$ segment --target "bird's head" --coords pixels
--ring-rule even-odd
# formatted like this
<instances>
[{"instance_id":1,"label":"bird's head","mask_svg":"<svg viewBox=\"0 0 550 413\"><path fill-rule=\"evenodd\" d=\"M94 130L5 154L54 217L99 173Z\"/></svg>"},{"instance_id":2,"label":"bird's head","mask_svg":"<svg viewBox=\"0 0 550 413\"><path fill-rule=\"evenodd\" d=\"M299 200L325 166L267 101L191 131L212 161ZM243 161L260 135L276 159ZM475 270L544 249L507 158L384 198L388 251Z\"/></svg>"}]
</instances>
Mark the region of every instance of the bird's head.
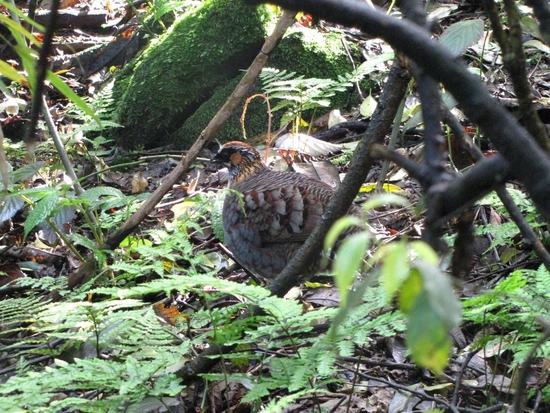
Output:
<instances>
[{"instance_id":1,"label":"bird's head","mask_svg":"<svg viewBox=\"0 0 550 413\"><path fill-rule=\"evenodd\" d=\"M225 165L229 170L229 188L266 169L257 150L245 143L237 141L231 141L223 145L213 159L213 161Z\"/></svg>"}]
</instances>

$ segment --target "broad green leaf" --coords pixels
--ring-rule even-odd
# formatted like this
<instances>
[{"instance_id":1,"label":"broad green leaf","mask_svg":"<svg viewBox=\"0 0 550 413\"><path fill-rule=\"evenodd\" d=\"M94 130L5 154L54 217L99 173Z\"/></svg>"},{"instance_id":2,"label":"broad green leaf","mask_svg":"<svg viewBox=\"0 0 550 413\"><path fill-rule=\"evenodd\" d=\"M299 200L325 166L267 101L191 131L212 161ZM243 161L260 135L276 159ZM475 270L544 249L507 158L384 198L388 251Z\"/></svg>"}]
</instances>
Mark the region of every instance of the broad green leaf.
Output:
<instances>
[{"instance_id":1,"label":"broad green leaf","mask_svg":"<svg viewBox=\"0 0 550 413\"><path fill-rule=\"evenodd\" d=\"M460 302L454 293L451 278L440 270L435 265L431 265L424 261L419 259L412 263L416 269L422 276L423 289L425 293L425 297L429 301L430 309L437 314L440 319L445 325L449 332L460 324L461 321L462 307Z\"/></svg>"},{"instance_id":2,"label":"broad green leaf","mask_svg":"<svg viewBox=\"0 0 550 413\"><path fill-rule=\"evenodd\" d=\"M360 112L362 116L367 118L371 117L375 110L377 106L378 102L372 96L372 94L369 94L363 101L360 107Z\"/></svg>"},{"instance_id":3,"label":"broad green leaf","mask_svg":"<svg viewBox=\"0 0 550 413\"><path fill-rule=\"evenodd\" d=\"M550 54L550 47L549 47L538 40L529 40L523 43L524 47L533 47L547 54Z\"/></svg>"},{"instance_id":4,"label":"broad green leaf","mask_svg":"<svg viewBox=\"0 0 550 413\"><path fill-rule=\"evenodd\" d=\"M364 221L360 218L356 216L347 215L338 219L332 226L328 232L325 238L324 243L324 248L328 249L332 248L335 244L338 238L344 231L353 226L364 227L365 225Z\"/></svg>"},{"instance_id":5,"label":"broad green leaf","mask_svg":"<svg viewBox=\"0 0 550 413\"><path fill-rule=\"evenodd\" d=\"M400 289L404 281L409 274L410 270L409 259L406 240L402 238L400 241L389 244L388 253L383 256L383 264L381 267L381 281L389 300L391 300L396 292Z\"/></svg>"},{"instance_id":6,"label":"broad green leaf","mask_svg":"<svg viewBox=\"0 0 550 413\"><path fill-rule=\"evenodd\" d=\"M533 17L526 15L525 15L521 17L520 23L522 30L526 32L528 34L536 38L541 38L541 35L538 23L537 22Z\"/></svg>"},{"instance_id":7,"label":"broad green leaf","mask_svg":"<svg viewBox=\"0 0 550 413\"><path fill-rule=\"evenodd\" d=\"M50 216L55 209L58 203L59 199L59 195L58 191L53 191L48 195L40 200L29 214L24 224L24 237L26 238L32 229L37 225L43 221Z\"/></svg>"},{"instance_id":8,"label":"broad green leaf","mask_svg":"<svg viewBox=\"0 0 550 413\"><path fill-rule=\"evenodd\" d=\"M422 291L417 297L408 314L408 328L406 336L408 346L414 361L421 366L430 369L436 374L440 374L448 364L448 359L451 353L452 343L450 339L449 330L444 320L440 318L438 313L434 311L426 292Z\"/></svg>"},{"instance_id":9,"label":"broad green leaf","mask_svg":"<svg viewBox=\"0 0 550 413\"><path fill-rule=\"evenodd\" d=\"M1 223L10 219L25 205L25 201L20 197L16 195L7 195L3 200L3 202L0 202L0 223Z\"/></svg>"},{"instance_id":10,"label":"broad green leaf","mask_svg":"<svg viewBox=\"0 0 550 413\"><path fill-rule=\"evenodd\" d=\"M419 295L422 291L422 277L419 272L417 268L412 268L409 273L405 281L402 285L401 291L399 295L398 300L399 307L404 314L408 314L416 301Z\"/></svg>"},{"instance_id":11,"label":"broad green leaf","mask_svg":"<svg viewBox=\"0 0 550 413\"><path fill-rule=\"evenodd\" d=\"M337 255L334 262L333 267L335 283L339 291L341 302L345 304L347 300L349 289L353 284L357 273L362 266L364 256L368 247L371 236L366 230L353 234L348 237L342 242L337 251Z\"/></svg>"},{"instance_id":12,"label":"broad green leaf","mask_svg":"<svg viewBox=\"0 0 550 413\"><path fill-rule=\"evenodd\" d=\"M9 174L12 183L15 183L29 179L31 179L43 166L45 162L35 162L37 163L32 163L24 166L14 171Z\"/></svg>"},{"instance_id":13,"label":"broad green leaf","mask_svg":"<svg viewBox=\"0 0 550 413\"><path fill-rule=\"evenodd\" d=\"M79 199L87 200L92 201L96 201L102 196L110 196L118 198L124 198L125 196L121 191L115 188L102 186L103 187L97 187L91 188L83 192L78 198Z\"/></svg>"},{"instance_id":14,"label":"broad green leaf","mask_svg":"<svg viewBox=\"0 0 550 413\"><path fill-rule=\"evenodd\" d=\"M483 34L484 28L484 22L480 19L474 19L470 20L464 20L453 24L444 31L439 40L441 44L447 47L451 51L454 56L459 56L469 47L478 42Z\"/></svg>"},{"instance_id":15,"label":"broad green leaf","mask_svg":"<svg viewBox=\"0 0 550 413\"><path fill-rule=\"evenodd\" d=\"M392 52L386 52L374 57L370 58L366 61L362 63L359 67L357 71L361 73L367 74L373 72L377 67L379 65L387 61L394 59L396 53Z\"/></svg>"},{"instance_id":16,"label":"broad green leaf","mask_svg":"<svg viewBox=\"0 0 550 413\"><path fill-rule=\"evenodd\" d=\"M436 265L438 262L438 257L437 253L433 249L433 248L426 243L421 241L413 241L410 245L411 249L415 251L421 259L432 265Z\"/></svg>"},{"instance_id":17,"label":"broad green leaf","mask_svg":"<svg viewBox=\"0 0 550 413\"><path fill-rule=\"evenodd\" d=\"M57 76L48 70L46 78L51 82L53 86L66 96L67 98L88 115L97 122L98 125L101 126L101 122L99 118L95 112L89 107L83 99L79 96L64 82Z\"/></svg>"}]
</instances>

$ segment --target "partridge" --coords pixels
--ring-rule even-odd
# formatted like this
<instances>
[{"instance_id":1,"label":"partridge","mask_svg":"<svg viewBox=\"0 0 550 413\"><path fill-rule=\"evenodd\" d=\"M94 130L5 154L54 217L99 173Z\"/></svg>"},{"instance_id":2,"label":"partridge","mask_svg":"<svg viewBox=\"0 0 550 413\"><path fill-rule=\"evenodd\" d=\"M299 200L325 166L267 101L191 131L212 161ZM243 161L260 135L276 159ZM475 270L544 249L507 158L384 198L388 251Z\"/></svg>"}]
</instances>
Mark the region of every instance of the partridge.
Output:
<instances>
[{"instance_id":1,"label":"partridge","mask_svg":"<svg viewBox=\"0 0 550 413\"><path fill-rule=\"evenodd\" d=\"M225 243L240 264L248 270L267 280L275 278L279 274L313 230L323 214L334 192L329 185L295 172L280 172L272 171L264 165L258 151L243 142L233 141L223 145L212 161L224 164L229 170L229 187L242 195L231 193L227 195L223 207L223 224ZM321 256L309 267L309 272L320 271ZM356 213L359 208L351 206L349 213Z\"/></svg>"}]
</instances>

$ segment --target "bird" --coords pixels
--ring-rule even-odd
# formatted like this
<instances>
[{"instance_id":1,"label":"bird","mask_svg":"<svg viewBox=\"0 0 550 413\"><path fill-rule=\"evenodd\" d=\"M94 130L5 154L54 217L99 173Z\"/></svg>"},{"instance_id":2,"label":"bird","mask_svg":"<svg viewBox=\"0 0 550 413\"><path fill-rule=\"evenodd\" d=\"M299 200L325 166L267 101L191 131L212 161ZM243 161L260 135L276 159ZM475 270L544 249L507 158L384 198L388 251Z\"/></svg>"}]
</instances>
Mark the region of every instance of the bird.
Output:
<instances>
[{"instance_id":1,"label":"bird","mask_svg":"<svg viewBox=\"0 0 550 413\"><path fill-rule=\"evenodd\" d=\"M286 171L272 171L263 163L259 152L248 144L238 141L232 141L224 144L213 158L213 162L225 165L228 169L228 187L232 190L226 196L223 206L223 221L224 243L241 266L268 282L274 279L283 269L314 229L324 213L330 200L334 194L334 190L329 185L296 172ZM306 275L322 270L321 255L309 268ZM348 212L354 214L358 213L359 208L353 205Z\"/></svg>"}]
</instances>

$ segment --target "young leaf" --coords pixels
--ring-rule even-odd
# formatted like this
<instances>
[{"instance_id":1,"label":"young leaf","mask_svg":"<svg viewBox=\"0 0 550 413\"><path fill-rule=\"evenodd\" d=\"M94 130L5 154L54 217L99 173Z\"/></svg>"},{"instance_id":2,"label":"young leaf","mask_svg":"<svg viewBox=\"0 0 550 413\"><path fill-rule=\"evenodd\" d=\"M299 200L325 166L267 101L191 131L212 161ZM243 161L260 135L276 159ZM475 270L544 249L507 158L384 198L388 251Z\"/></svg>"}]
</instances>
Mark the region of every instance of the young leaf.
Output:
<instances>
[{"instance_id":1,"label":"young leaf","mask_svg":"<svg viewBox=\"0 0 550 413\"><path fill-rule=\"evenodd\" d=\"M29 214L24 224L24 237L26 238L32 229L41 222L48 218L57 206L59 198L59 193L57 190L53 190L46 196L39 201L34 208Z\"/></svg>"},{"instance_id":2,"label":"young leaf","mask_svg":"<svg viewBox=\"0 0 550 413\"><path fill-rule=\"evenodd\" d=\"M440 318L438 313L434 312L429 299L428 295L425 291L421 291L410 310L408 316L409 324L406 336L408 346L411 351L411 354L416 363L423 367L430 369L439 375L447 365L452 347L448 327L445 322Z\"/></svg>"},{"instance_id":3,"label":"young leaf","mask_svg":"<svg viewBox=\"0 0 550 413\"><path fill-rule=\"evenodd\" d=\"M346 215L337 220L332 226L328 232L325 238L324 244L324 248L328 250L334 246L338 238L344 231L353 226L364 227L364 221L358 217L349 215Z\"/></svg>"},{"instance_id":4,"label":"young leaf","mask_svg":"<svg viewBox=\"0 0 550 413\"><path fill-rule=\"evenodd\" d=\"M393 299L393 296L401 287L404 281L408 276L410 271L409 258L407 249L406 240L402 238L402 240L387 245L388 249L388 253L383 256L383 264L381 268L381 281L386 291L389 300Z\"/></svg>"},{"instance_id":5,"label":"young leaf","mask_svg":"<svg viewBox=\"0 0 550 413\"><path fill-rule=\"evenodd\" d=\"M357 271L362 267L362 260L368 247L371 236L368 231L362 231L346 238L342 243L338 249L336 258L333 266L335 283L339 291L341 302L345 304L349 292L349 288L353 285Z\"/></svg>"},{"instance_id":6,"label":"young leaf","mask_svg":"<svg viewBox=\"0 0 550 413\"><path fill-rule=\"evenodd\" d=\"M473 19L471 20L464 20L453 24L444 31L440 38L440 43L447 47L455 56L459 56L463 51L477 42L483 34L484 26L483 20L479 19Z\"/></svg>"},{"instance_id":7,"label":"young leaf","mask_svg":"<svg viewBox=\"0 0 550 413\"><path fill-rule=\"evenodd\" d=\"M363 101L360 107L360 112L362 116L367 118L371 117L374 112L376 108L378 103L377 102L372 96L372 94L369 94Z\"/></svg>"},{"instance_id":8,"label":"young leaf","mask_svg":"<svg viewBox=\"0 0 550 413\"><path fill-rule=\"evenodd\" d=\"M17 195L9 195L4 198L2 203L0 201L0 223L1 223L10 219L22 208L25 202L22 198Z\"/></svg>"}]
</instances>

